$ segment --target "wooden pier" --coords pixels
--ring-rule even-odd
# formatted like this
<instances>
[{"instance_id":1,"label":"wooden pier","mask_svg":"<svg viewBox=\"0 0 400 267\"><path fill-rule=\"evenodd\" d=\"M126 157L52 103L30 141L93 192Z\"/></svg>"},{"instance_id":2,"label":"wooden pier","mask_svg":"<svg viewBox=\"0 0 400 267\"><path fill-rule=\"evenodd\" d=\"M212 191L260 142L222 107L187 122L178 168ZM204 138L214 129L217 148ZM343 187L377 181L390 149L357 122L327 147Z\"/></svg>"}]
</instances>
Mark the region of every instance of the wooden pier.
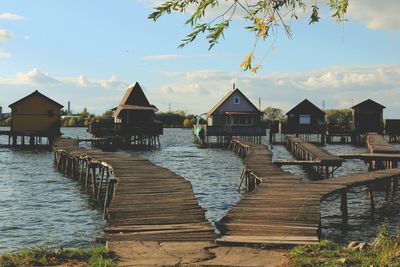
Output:
<instances>
[{"instance_id":1,"label":"wooden pier","mask_svg":"<svg viewBox=\"0 0 400 267\"><path fill-rule=\"evenodd\" d=\"M221 244L307 244L318 243L321 232L320 202L334 195L339 195L341 199L340 209L345 223L348 215L347 200L347 191L352 187L365 186L369 187L375 183L385 181L395 183L400 177L400 169L394 169L364 173L312 182L304 182L298 177L283 171L271 162L272 152L265 146L241 140L234 140L236 147L243 146L242 151L246 151L244 162L246 170L250 171L262 181L253 191L245 195L241 201L233 208L227 214L217 225L223 235L215 241ZM372 191L370 193L372 198L371 209L375 208Z\"/></svg>"},{"instance_id":2,"label":"wooden pier","mask_svg":"<svg viewBox=\"0 0 400 267\"><path fill-rule=\"evenodd\" d=\"M164 168L158 166L143 158L122 155L94 150L78 148L78 140L61 138L56 140L53 147L55 163L58 169L70 177L78 180L99 203L104 209L104 213L107 223L104 234L97 240L101 242L140 240L140 241L214 241L216 236L212 227L205 217L205 212L199 205L193 193L191 184L182 177Z\"/></svg>"},{"instance_id":3,"label":"wooden pier","mask_svg":"<svg viewBox=\"0 0 400 267\"><path fill-rule=\"evenodd\" d=\"M286 136L286 147L295 157L301 161L307 161L307 163L300 163L296 165L308 166L312 172L320 177L328 178L329 177L333 177L335 170L341 166L344 160L343 159L333 155L315 145L309 143L293 135ZM277 162L278 165L284 165L284 162ZM292 166L294 162L290 162Z\"/></svg>"}]
</instances>

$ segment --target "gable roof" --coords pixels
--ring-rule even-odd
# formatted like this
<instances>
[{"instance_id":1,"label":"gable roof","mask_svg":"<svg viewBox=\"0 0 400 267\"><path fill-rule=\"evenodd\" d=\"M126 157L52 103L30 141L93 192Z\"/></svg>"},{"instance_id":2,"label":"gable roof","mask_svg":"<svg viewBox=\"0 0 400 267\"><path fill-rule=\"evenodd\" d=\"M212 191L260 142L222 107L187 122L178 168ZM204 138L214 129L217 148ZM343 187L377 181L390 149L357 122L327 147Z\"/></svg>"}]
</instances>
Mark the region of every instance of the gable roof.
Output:
<instances>
[{"instance_id":1,"label":"gable roof","mask_svg":"<svg viewBox=\"0 0 400 267\"><path fill-rule=\"evenodd\" d=\"M129 87L126 91L120 103L116 109L114 117L118 117L121 111L127 109L132 109L131 107L136 107L133 109L139 110L149 110L158 111L157 107L149 103L149 102L138 82L136 82L134 86Z\"/></svg>"},{"instance_id":2,"label":"gable roof","mask_svg":"<svg viewBox=\"0 0 400 267\"><path fill-rule=\"evenodd\" d=\"M11 108L17 104L22 102L31 97L36 95L43 98L52 103L59 106L61 110L64 106L55 101L41 93L37 90L32 93L26 96L11 104L8 106Z\"/></svg>"},{"instance_id":3,"label":"gable roof","mask_svg":"<svg viewBox=\"0 0 400 267\"><path fill-rule=\"evenodd\" d=\"M378 107L376 108L380 108L382 109L386 108L386 107L370 99L368 99L352 107L352 109L353 109L357 108L361 106L365 106L370 105Z\"/></svg>"},{"instance_id":4,"label":"gable roof","mask_svg":"<svg viewBox=\"0 0 400 267\"><path fill-rule=\"evenodd\" d=\"M209 116L213 115L214 112L218 110L218 108L224 104L227 100L237 92L237 93L241 94L244 99L256 110L260 113L261 113L257 107L241 92L237 87L235 90L229 92L213 107L207 114L207 116Z\"/></svg>"},{"instance_id":5,"label":"gable roof","mask_svg":"<svg viewBox=\"0 0 400 267\"><path fill-rule=\"evenodd\" d=\"M288 115L292 113L300 112L305 108L309 108L313 110L321 115L325 115L325 112L320 109L315 105L307 99L305 99L285 114Z\"/></svg>"}]
</instances>

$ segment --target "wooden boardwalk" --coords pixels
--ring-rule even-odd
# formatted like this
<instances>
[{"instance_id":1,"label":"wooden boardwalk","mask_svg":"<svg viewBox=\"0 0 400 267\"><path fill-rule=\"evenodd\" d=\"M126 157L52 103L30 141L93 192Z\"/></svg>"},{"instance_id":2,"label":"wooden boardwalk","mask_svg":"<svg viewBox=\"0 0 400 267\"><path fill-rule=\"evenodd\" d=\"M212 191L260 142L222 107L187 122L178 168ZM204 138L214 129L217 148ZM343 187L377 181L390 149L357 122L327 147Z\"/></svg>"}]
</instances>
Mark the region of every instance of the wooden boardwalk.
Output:
<instances>
[{"instance_id":1,"label":"wooden boardwalk","mask_svg":"<svg viewBox=\"0 0 400 267\"><path fill-rule=\"evenodd\" d=\"M307 142L293 135L288 135L286 138L286 146L289 151L298 159L302 161L309 161L306 163L300 164L302 163L296 164L305 166L310 167L310 170L318 176L326 178L333 177L335 170L341 166L344 160L341 158L331 154L317 146L313 144ZM284 165L284 161L276 163L280 165ZM294 162L288 161L289 165L294 165Z\"/></svg>"},{"instance_id":2,"label":"wooden boardwalk","mask_svg":"<svg viewBox=\"0 0 400 267\"><path fill-rule=\"evenodd\" d=\"M249 193L233 208L227 214L218 224L223 236L217 239L217 243L226 244L307 244L319 242L320 232L320 202L330 195L339 193L341 197L341 213L347 217L347 197L346 192L348 188L357 186L370 185L378 181L386 181L397 180L400 176L400 169L394 169L371 172L313 182L304 182L299 177L285 172L272 163L272 152L265 146L241 140L234 140L239 144L246 148L247 155L244 159L244 166L257 176L262 182L255 190Z\"/></svg>"},{"instance_id":3,"label":"wooden boardwalk","mask_svg":"<svg viewBox=\"0 0 400 267\"><path fill-rule=\"evenodd\" d=\"M368 149L368 153L392 154L399 154L400 150L397 148L387 143L387 142L383 136L375 133L368 133L366 139Z\"/></svg>"},{"instance_id":4,"label":"wooden boardwalk","mask_svg":"<svg viewBox=\"0 0 400 267\"><path fill-rule=\"evenodd\" d=\"M104 205L105 217L108 222L100 241L118 241L133 240L162 242L163 241L214 241L216 236L213 228L205 218L204 210L199 206L193 193L191 184L182 177L164 168L158 166L145 159L131 156L124 156L119 154L79 148L77 140L61 138L56 141L53 148L56 165L60 170L84 184L90 193Z\"/></svg>"}]
</instances>

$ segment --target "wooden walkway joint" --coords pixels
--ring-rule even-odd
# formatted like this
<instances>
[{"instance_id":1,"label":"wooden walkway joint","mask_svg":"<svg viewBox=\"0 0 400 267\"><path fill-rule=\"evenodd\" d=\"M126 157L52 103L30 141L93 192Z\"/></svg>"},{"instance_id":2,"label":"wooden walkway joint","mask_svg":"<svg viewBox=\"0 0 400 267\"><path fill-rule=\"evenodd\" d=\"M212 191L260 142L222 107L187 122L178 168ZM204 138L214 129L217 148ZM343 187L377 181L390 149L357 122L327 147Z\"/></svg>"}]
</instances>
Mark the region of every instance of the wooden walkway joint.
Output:
<instances>
[{"instance_id":1,"label":"wooden walkway joint","mask_svg":"<svg viewBox=\"0 0 400 267\"><path fill-rule=\"evenodd\" d=\"M231 147L236 147L236 151L241 151L237 146L242 146L247 155L244 159L245 170L249 170L262 181L254 190L244 196L240 202L228 212L226 216L217 224L222 236L216 240L219 244L310 244L318 242L321 234L320 202L327 199L333 195L339 195L341 202L340 208L344 222L346 222L348 213L347 202L347 192L351 187L365 186L369 187L381 181L396 182L400 177L400 169L381 170L324 180L307 182L296 176L286 172L272 163L272 152L264 145L256 144L243 140L233 140ZM373 200L370 207L375 209Z\"/></svg>"},{"instance_id":2,"label":"wooden walkway joint","mask_svg":"<svg viewBox=\"0 0 400 267\"><path fill-rule=\"evenodd\" d=\"M315 174L320 177L326 178L333 177L334 171L342 165L344 159L331 154L315 145L307 142L293 135L288 135L286 138L286 146L289 151L300 161L297 165L301 165L305 167L309 167L311 171ZM279 165L284 165L285 162L278 162ZM294 165L294 162L289 162L288 161L289 165Z\"/></svg>"}]
</instances>

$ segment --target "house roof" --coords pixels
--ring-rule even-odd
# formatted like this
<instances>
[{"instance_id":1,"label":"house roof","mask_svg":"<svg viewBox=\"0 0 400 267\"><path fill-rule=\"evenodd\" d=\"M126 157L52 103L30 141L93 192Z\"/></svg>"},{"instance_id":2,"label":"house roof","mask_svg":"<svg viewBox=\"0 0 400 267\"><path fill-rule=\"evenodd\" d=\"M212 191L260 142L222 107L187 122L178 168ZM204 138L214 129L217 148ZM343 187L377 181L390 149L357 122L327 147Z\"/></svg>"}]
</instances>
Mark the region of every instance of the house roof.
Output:
<instances>
[{"instance_id":1,"label":"house roof","mask_svg":"<svg viewBox=\"0 0 400 267\"><path fill-rule=\"evenodd\" d=\"M159 110L153 105L147 106L131 105L122 105L121 108L123 110L150 110L156 112Z\"/></svg>"},{"instance_id":2,"label":"house roof","mask_svg":"<svg viewBox=\"0 0 400 267\"><path fill-rule=\"evenodd\" d=\"M157 110L156 106L150 104L148 100L138 82L136 82L134 86L129 87L126 91L119 105L116 109L114 117L118 117L121 111L124 110L128 109L133 110L131 109L142 110Z\"/></svg>"},{"instance_id":3,"label":"house roof","mask_svg":"<svg viewBox=\"0 0 400 267\"><path fill-rule=\"evenodd\" d=\"M55 101L41 93L37 90L32 93L26 96L11 104L8 106L11 108L17 104L22 102L31 97L36 95L43 98L52 103L59 106L61 110L64 106Z\"/></svg>"},{"instance_id":4,"label":"house roof","mask_svg":"<svg viewBox=\"0 0 400 267\"><path fill-rule=\"evenodd\" d=\"M386 108L386 107L370 99L368 99L352 107L352 109L359 108L357 107L363 106L367 106L369 105L377 107L382 109Z\"/></svg>"},{"instance_id":5,"label":"house roof","mask_svg":"<svg viewBox=\"0 0 400 267\"><path fill-rule=\"evenodd\" d=\"M207 116L209 116L213 115L214 112L218 110L218 108L224 104L229 98L237 92L237 93L241 94L244 99L257 111L260 113L261 113L258 109L238 88L234 90L229 92L207 113Z\"/></svg>"},{"instance_id":6,"label":"house roof","mask_svg":"<svg viewBox=\"0 0 400 267\"><path fill-rule=\"evenodd\" d=\"M300 113L305 109L310 109L315 111L315 113L319 113L321 115L325 115L325 112L320 109L307 99L305 99L285 114L288 115L292 113Z\"/></svg>"}]
</instances>

